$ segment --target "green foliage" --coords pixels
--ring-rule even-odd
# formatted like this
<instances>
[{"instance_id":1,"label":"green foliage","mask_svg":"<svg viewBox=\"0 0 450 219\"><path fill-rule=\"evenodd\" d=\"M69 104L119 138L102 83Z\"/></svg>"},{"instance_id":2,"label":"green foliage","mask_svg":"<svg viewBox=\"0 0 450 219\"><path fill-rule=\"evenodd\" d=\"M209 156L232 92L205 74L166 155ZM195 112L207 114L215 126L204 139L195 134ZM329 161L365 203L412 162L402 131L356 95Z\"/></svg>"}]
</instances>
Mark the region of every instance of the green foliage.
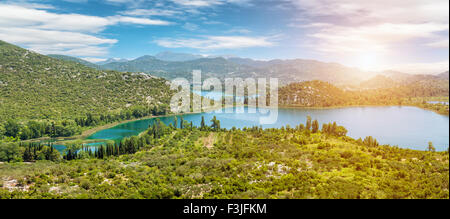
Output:
<instances>
[{"instance_id":1,"label":"green foliage","mask_svg":"<svg viewBox=\"0 0 450 219\"><path fill-rule=\"evenodd\" d=\"M22 151L20 147L15 143L4 143L0 142L0 161L11 162L18 162L22 161L21 154L22 156Z\"/></svg>"},{"instance_id":2,"label":"green foliage","mask_svg":"<svg viewBox=\"0 0 450 219\"><path fill-rule=\"evenodd\" d=\"M9 119L21 120L60 119L75 119L88 113L95 114L99 112L106 114L119 112L135 106L153 107L163 104L169 105L170 98L172 94L165 80L153 77L146 74L128 73L96 70L74 62L58 60L45 56L2 42L0 47L0 124Z\"/></svg>"},{"instance_id":3,"label":"green foliage","mask_svg":"<svg viewBox=\"0 0 450 219\"><path fill-rule=\"evenodd\" d=\"M2 42L0 46L0 140L5 136L24 140L46 136L51 137L66 137L80 134L84 127L93 127L108 123L153 115L163 115L167 113L170 99L173 93L164 79L155 78L145 74L127 73L97 70L71 61L63 61L45 56Z\"/></svg>"},{"instance_id":4,"label":"green foliage","mask_svg":"<svg viewBox=\"0 0 450 219\"><path fill-rule=\"evenodd\" d=\"M424 101L413 101L414 98L420 98L440 96L448 97L449 89L448 80L425 80L427 81L410 82L393 87L372 89L357 89L351 90L339 88L329 83L320 81L309 81L297 83L292 83L279 89L279 103L282 105L304 107L329 107L344 106L367 105L412 105L434 110L444 114L448 114L448 105L440 104L429 104Z\"/></svg>"},{"instance_id":5,"label":"green foliage","mask_svg":"<svg viewBox=\"0 0 450 219\"><path fill-rule=\"evenodd\" d=\"M8 181L0 182L4 186L0 190L0 198L122 198L126 199L145 198L161 199L174 198L307 198L360 199L386 198L390 199L415 198L449 198L449 159L448 152L432 152L418 151L387 146L379 146L373 138L369 137L364 141L352 139L340 134L340 126L330 123L323 127L322 132L313 133L300 125L295 128L287 127L280 129L262 129L258 127L228 130L220 129L216 131L189 127L182 129L164 125L159 121L138 137L127 138L118 144L110 144L94 149L73 146L77 151L76 160L51 162L41 161L31 164L23 165L11 163L0 164L0 179Z\"/></svg>"}]
</instances>

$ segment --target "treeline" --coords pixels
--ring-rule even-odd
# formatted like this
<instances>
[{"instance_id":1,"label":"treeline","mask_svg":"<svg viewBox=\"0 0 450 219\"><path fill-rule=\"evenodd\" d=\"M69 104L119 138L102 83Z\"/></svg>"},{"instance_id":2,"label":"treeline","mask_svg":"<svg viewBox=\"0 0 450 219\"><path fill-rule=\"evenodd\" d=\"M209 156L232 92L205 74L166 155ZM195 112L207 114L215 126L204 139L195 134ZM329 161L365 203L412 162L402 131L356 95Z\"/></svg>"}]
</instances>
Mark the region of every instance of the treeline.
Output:
<instances>
[{"instance_id":1,"label":"treeline","mask_svg":"<svg viewBox=\"0 0 450 219\"><path fill-rule=\"evenodd\" d=\"M281 105L311 107L326 107L341 106L364 105L400 105L411 104L415 105L419 104L410 100L413 98L421 98L439 96L448 96L449 90L448 81L437 81L434 83L420 83L418 82L400 85L395 87L385 88L358 90L345 90L337 87L329 83L320 81L306 81L308 82L293 83L279 89L279 102ZM445 111L445 106L441 106L438 110ZM428 106L430 108L437 106ZM448 105L446 110L448 114Z\"/></svg>"},{"instance_id":2,"label":"treeline","mask_svg":"<svg viewBox=\"0 0 450 219\"><path fill-rule=\"evenodd\" d=\"M43 137L68 137L80 134L85 127L93 127L101 125L120 121L140 118L150 116L155 116L166 115L169 111L169 107L164 104L160 106L144 107L137 106L124 110L117 114L105 114L95 115L88 113L83 117L79 117L72 120L50 121L29 121L26 123L21 123L16 120L11 119L0 125L0 140L5 137L17 140L25 140Z\"/></svg>"},{"instance_id":3,"label":"treeline","mask_svg":"<svg viewBox=\"0 0 450 219\"><path fill-rule=\"evenodd\" d=\"M39 143L26 143L20 142L22 143L12 142L0 142L0 161L5 162L32 162L40 160L59 161L61 160L61 156L60 152L55 149L52 145L47 145Z\"/></svg>"},{"instance_id":4,"label":"treeline","mask_svg":"<svg viewBox=\"0 0 450 219\"><path fill-rule=\"evenodd\" d=\"M118 156L128 154L133 154L139 151L145 146L150 145L152 141L151 135L145 135L141 137L134 136L130 138L126 138L118 143L108 143L105 145L101 145L98 147L94 147L82 145L81 146L71 147L65 150L65 152L62 158L66 160L84 159L93 158L102 159L113 156Z\"/></svg>"},{"instance_id":5,"label":"treeline","mask_svg":"<svg viewBox=\"0 0 450 219\"><path fill-rule=\"evenodd\" d=\"M204 116L202 116L200 127L194 126L192 122L188 122L182 118L175 117L174 122L167 125L157 118L154 123L150 125L147 131L142 135L123 139L119 142L110 143L96 147L80 144L68 145L62 154L53 148L52 144L48 145L40 143L6 142L0 144L0 161L9 162L30 162L40 160L58 161L62 159L67 160L85 159L94 158L102 159L113 156L118 156L128 154L133 154L148 146L154 145L156 140L168 135L178 129L183 130L194 131L194 129L198 131L228 131L225 129L221 129L219 120L214 116L209 125L207 125ZM341 137L346 136L347 132L346 128L342 126L338 126L335 122L322 125L322 130L319 129L319 124L317 120L312 120L310 116L307 117L306 125L300 124L293 128L288 125L280 129L292 133L300 132L308 136L315 133L321 133L332 136ZM379 146L375 139L369 137L360 143L370 146ZM262 131L261 127L254 127L252 128L244 128L243 131ZM86 121L96 121L94 116L89 115ZM304 144L309 143L303 140L298 140ZM235 127L230 130L236 130Z\"/></svg>"},{"instance_id":6,"label":"treeline","mask_svg":"<svg viewBox=\"0 0 450 219\"><path fill-rule=\"evenodd\" d=\"M70 146L65 152L62 159L68 160L94 158L102 159L113 156L118 156L128 154L133 154L139 151L145 147L153 145L155 140L167 135L178 129L193 131L194 129L199 130L220 130L220 121L214 117L211 121L212 125L207 127L203 116L202 119L201 127L194 126L192 122L188 122L181 117L179 122L178 117L174 117L174 122L167 125L157 118L154 123L150 125L146 132L142 135L123 139L117 143L107 143L106 145L102 145L98 147L91 147L82 145L80 146Z\"/></svg>"},{"instance_id":7,"label":"treeline","mask_svg":"<svg viewBox=\"0 0 450 219\"><path fill-rule=\"evenodd\" d=\"M0 140L6 137L18 140L25 140L47 136L52 137L67 137L82 133L81 132L81 128L75 122L71 120L53 121L29 121L23 124L11 119L0 125Z\"/></svg>"},{"instance_id":8,"label":"treeline","mask_svg":"<svg viewBox=\"0 0 450 219\"><path fill-rule=\"evenodd\" d=\"M203 130L178 117L173 123L165 124L157 120L143 134L98 147L70 145L60 158L70 160L61 162L35 162L25 165L4 163L0 165L0 198L10 199L15 198L78 198L171 199L330 199L357 199L448 198L448 152L430 152L384 146L379 146L376 140L372 137L356 140L344 135L345 130L335 123L327 123L318 128L319 121L308 118L304 124L279 128L264 129L257 127L225 129L213 126L213 121L204 121ZM30 147L28 155L34 159L44 159L51 158L51 148L47 146L38 146L34 154L34 148ZM2 145L0 143L0 154L4 154Z\"/></svg>"}]
</instances>

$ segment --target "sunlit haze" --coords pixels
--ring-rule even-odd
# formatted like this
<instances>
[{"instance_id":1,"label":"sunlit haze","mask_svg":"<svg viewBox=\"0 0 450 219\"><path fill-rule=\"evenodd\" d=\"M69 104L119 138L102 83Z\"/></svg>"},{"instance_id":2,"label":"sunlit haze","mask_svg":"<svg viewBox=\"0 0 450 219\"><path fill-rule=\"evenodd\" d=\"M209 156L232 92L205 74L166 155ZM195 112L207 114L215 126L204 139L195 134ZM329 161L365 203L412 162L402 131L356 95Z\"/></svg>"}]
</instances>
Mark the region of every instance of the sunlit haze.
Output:
<instances>
[{"instance_id":1,"label":"sunlit haze","mask_svg":"<svg viewBox=\"0 0 450 219\"><path fill-rule=\"evenodd\" d=\"M109 58L125 58L130 59L166 51L208 55L220 55L229 54L241 57L264 60L275 59L311 59L328 62L334 62L371 71L390 70L405 71L411 73L437 73L448 70L449 20L449 0L370 1L332 0L266 0L262 1L250 0L113 0L92 1L88 0L41 1L29 0L1 1L0 6L0 39L7 41L44 54L58 54L74 56L93 62L103 61Z\"/></svg>"}]
</instances>

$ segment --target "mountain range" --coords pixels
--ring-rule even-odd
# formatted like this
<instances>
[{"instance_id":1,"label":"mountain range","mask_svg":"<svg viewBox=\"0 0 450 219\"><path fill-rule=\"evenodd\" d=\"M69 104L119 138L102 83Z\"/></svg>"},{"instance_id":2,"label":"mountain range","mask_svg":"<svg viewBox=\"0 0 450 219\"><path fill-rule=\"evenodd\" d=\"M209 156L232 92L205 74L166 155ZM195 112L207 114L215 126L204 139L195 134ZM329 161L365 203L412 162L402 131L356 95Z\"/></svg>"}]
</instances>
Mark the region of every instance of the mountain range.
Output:
<instances>
[{"instance_id":1,"label":"mountain range","mask_svg":"<svg viewBox=\"0 0 450 219\"><path fill-rule=\"evenodd\" d=\"M251 77L256 78L261 77L266 78L273 77L278 78L282 85L286 85L290 83L306 81L319 80L331 83L338 86L349 86L361 88L373 88L392 87L401 84L413 83L418 81L443 80L449 80L448 71L437 75L423 74L419 75L415 74L411 74L395 71L371 72L349 67L336 63L329 63L312 60L299 59L285 60L277 59L266 61L256 60L248 58L242 58L234 56L207 56L184 53L178 53L165 51L157 54L153 56L147 55L131 60L116 58L111 58L101 62L93 63L74 57L59 55L50 55L48 56L62 60L76 62L95 69L112 70L124 72L129 72L144 73L170 80L181 77L192 80L192 70L201 70L203 78L215 77L222 80L225 78L246 78Z\"/></svg>"},{"instance_id":2,"label":"mountain range","mask_svg":"<svg viewBox=\"0 0 450 219\"><path fill-rule=\"evenodd\" d=\"M318 80L330 83L344 90L356 90L403 87L416 88L417 92L421 90L432 90L431 95L448 95L449 71L434 75L415 75L392 71L373 73L369 76L363 71L334 63L327 63L311 60L282 60L260 61L235 57L225 58L221 57L207 58L201 58L188 61L168 61L170 53L165 53L159 57L166 56L166 60L161 60L154 56L145 56L132 60L111 60L105 64L94 64L78 58L60 55L42 55L5 42L0 41L0 118L65 118L82 115L88 112L122 110L135 105L150 104L157 106L168 103L171 93L166 79L181 77L190 78L192 70L200 69L204 72L203 77L216 77L220 78L231 77L278 77L283 85L297 82ZM177 54L172 60L189 58Z\"/></svg>"},{"instance_id":3,"label":"mountain range","mask_svg":"<svg viewBox=\"0 0 450 219\"><path fill-rule=\"evenodd\" d=\"M119 59L111 59L93 64L86 61L75 58L70 59L65 56L52 56L56 58L77 62L93 68L121 71L124 72L134 72L145 73L170 80L181 77L191 79L193 70L201 70L203 78L215 77L221 79L230 77L234 78L261 77L267 78L271 77L275 77L279 79L280 83L285 85L294 82L317 80L328 82L338 85L367 86L367 88L376 88L380 87L393 86L399 83L409 83L423 80L448 79L448 71L438 75L432 75L426 74L420 75L410 74L394 71L372 72L365 71L355 68L348 67L337 63L329 63L312 60L299 59L285 60L278 59L266 61L256 60L231 56L219 56L215 57L209 56L196 55L184 53L162 52L154 56L146 55L133 60Z\"/></svg>"},{"instance_id":4,"label":"mountain range","mask_svg":"<svg viewBox=\"0 0 450 219\"><path fill-rule=\"evenodd\" d=\"M320 80L338 84L346 84L368 79L368 73L355 68L351 68L335 63L328 63L311 60L296 59L294 60L280 60L260 61L246 58L232 57L205 57L198 55L179 53L163 52L154 56L146 55L133 60L122 60L112 59L94 64L75 58L71 60L85 65L91 67L102 69L113 70L125 72L141 72L171 80L179 77L191 79L193 70L201 70L203 74L203 78L215 77L221 79L231 77L235 78L260 77L274 77L278 78L282 84L288 84L292 82L316 80ZM64 60L70 60L65 56L52 56Z\"/></svg>"}]
</instances>

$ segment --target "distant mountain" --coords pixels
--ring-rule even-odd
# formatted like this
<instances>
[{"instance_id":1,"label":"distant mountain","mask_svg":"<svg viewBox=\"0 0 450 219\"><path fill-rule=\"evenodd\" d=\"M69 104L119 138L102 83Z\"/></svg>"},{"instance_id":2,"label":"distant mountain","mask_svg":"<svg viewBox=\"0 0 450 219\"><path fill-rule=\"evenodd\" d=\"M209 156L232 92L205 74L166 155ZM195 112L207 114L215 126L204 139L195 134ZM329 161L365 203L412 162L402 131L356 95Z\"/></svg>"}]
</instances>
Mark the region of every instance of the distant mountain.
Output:
<instances>
[{"instance_id":1,"label":"distant mountain","mask_svg":"<svg viewBox=\"0 0 450 219\"><path fill-rule=\"evenodd\" d=\"M137 72L141 72L148 73L152 75L169 79L174 79L180 77L191 79L193 70L202 70L203 74L203 77L215 77L222 78L229 77L235 73L238 76L250 76L250 72L252 72L252 68L248 66L240 65L230 62L223 58L203 58L190 61L180 62L173 62L160 60L153 56L143 56L127 62L115 62L104 65L102 65L102 68L120 71Z\"/></svg>"},{"instance_id":2,"label":"distant mountain","mask_svg":"<svg viewBox=\"0 0 450 219\"><path fill-rule=\"evenodd\" d=\"M351 89L368 89L389 88L403 86L407 85L424 86L445 87L449 87L445 85L448 84L448 71L437 75L421 74L411 74L395 71L382 71L384 72L379 72L379 74L369 79L362 82L357 86Z\"/></svg>"},{"instance_id":3,"label":"distant mountain","mask_svg":"<svg viewBox=\"0 0 450 219\"><path fill-rule=\"evenodd\" d=\"M420 81L425 80L429 80L440 79L439 77L435 75L425 74L411 74L395 71L384 71L380 73L380 74L388 77L392 79L397 82L402 83L408 83Z\"/></svg>"},{"instance_id":4,"label":"distant mountain","mask_svg":"<svg viewBox=\"0 0 450 219\"><path fill-rule=\"evenodd\" d=\"M115 71L97 70L72 61L64 61L46 56L0 41L0 124L12 118L17 120L38 119L72 119L84 116L88 113L116 113L131 107L152 105L157 106L168 105L172 94L166 80L150 76L146 74L126 73ZM67 57L56 56L66 59Z\"/></svg>"},{"instance_id":5,"label":"distant mountain","mask_svg":"<svg viewBox=\"0 0 450 219\"><path fill-rule=\"evenodd\" d=\"M254 67L259 68L267 67L273 65L280 64L284 61L278 59L269 61L263 61L255 60L248 58L244 58L235 57L231 58L228 58L228 60L234 63L239 64L246 65Z\"/></svg>"},{"instance_id":6,"label":"distant mountain","mask_svg":"<svg viewBox=\"0 0 450 219\"><path fill-rule=\"evenodd\" d=\"M444 79L449 79L449 71L445 71L447 72L444 72L440 74L437 75L437 77Z\"/></svg>"},{"instance_id":7,"label":"distant mountain","mask_svg":"<svg viewBox=\"0 0 450 219\"><path fill-rule=\"evenodd\" d=\"M104 61L96 62L97 65L103 65L115 62L125 62L129 61L128 59L114 58L110 58Z\"/></svg>"},{"instance_id":8,"label":"distant mountain","mask_svg":"<svg viewBox=\"0 0 450 219\"><path fill-rule=\"evenodd\" d=\"M102 65L102 68L120 71L138 72L142 72L168 79L173 79L178 77L191 78L192 70L202 70L204 78L209 77L216 77L222 79L228 77L239 77L243 78L252 77L277 77L282 84L287 84L293 82L316 80L320 80L340 84L359 82L367 78L367 72L362 71L355 68L351 68L335 63L327 63L311 60L304 60L300 59L290 60L282 60L260 61L235 57L231 58L215 57L217 58L203 58L187 61L165 61L153 56L144 56L134 60L123 62L114 62Z\"/></svg>"},{"instance_id":9,"label":"distant mountain","mask_svg":"<svg viewBox=\"0 0 450 219\"><path fill-rule=\"evenodd\" d=\"M263 74L258 74L265 77L277 77L281 79L281 81L290 83L304 81L319 80L336 84L346 84L358 82L367 79L367 72L354 68L347 67L336 63L327 63L313 60L296 59L292 60L275 60L267 61L268 66L259 68L263 70Z\"/></svg>"},{"instance_id":10,"label":"distant mountain","mask_svg":"<svg viewBox=\"0 0 450 219\"><path fill-rule=\"evenodd\" d=\"M178 53L170 52L166 51L168 52L162 52L155 55L155 59L156 58L163 61L177 62L192 61L192 60L204 58L202 55L198 55L183 53Z\"/></svg>"},{"instance_id":11,"label":"distant mountain","mask_svg":"<svg viewBox=\"0 0 450 219\"><path fill-rule=\"evenodd\" d=\"M99 66L95 64L79 58L69 56L53 54L50 54L49 57L55 58L60 60L76 62L92 68L96 68L96 69L100 68Z\"/></svg>"},{"instance_id":12,"label":"distant mountain","mask_svg":"<svg viewBox=\"0 0 450 219\"><path fill-rule=\"evenodd\" d=\"M398 85L398 83L391 78L387 76L383 75L376 75L376 76L368 80L364 81L360 83L360 88L367 89L388 88L393 87Z\"/></svg>"}]
</instances>

